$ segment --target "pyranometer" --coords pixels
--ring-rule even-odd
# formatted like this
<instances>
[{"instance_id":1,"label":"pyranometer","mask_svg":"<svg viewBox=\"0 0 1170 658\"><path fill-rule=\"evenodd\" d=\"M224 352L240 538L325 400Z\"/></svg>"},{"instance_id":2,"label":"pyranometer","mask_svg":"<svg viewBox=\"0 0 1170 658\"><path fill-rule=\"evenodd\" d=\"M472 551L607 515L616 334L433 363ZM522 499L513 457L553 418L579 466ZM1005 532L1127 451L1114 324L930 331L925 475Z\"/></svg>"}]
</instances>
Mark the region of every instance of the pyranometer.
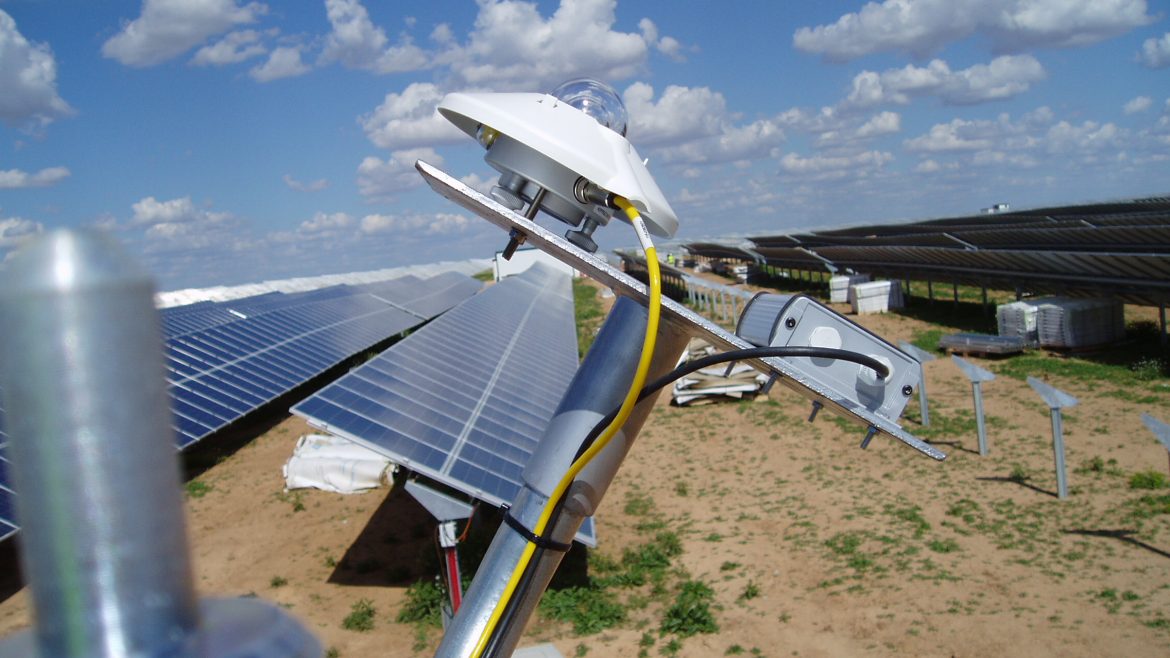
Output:
<instances>
[{"instance_id":1,"label":"pyranometer","mask_svg":"<svg viewBox=\"0 0 1170 658\"><path fill-rule=\"evenodd\" d=\"M487 149L485 161L501 173L499 184L490 191L493 199L516 212L527 206L524 214L531 219L540 210L567 224L581 229L565 234L572 243L592 253L598 249L591 234L613 217L613 195L624 197L640 212L652 234L671 238L678 229L677 217L631 143L624 137L628 118L623 102L612 88L593 79L578 79L564 83L549 93L449 93L437 107L441 114Z\"/></svg>"}]
</instances>

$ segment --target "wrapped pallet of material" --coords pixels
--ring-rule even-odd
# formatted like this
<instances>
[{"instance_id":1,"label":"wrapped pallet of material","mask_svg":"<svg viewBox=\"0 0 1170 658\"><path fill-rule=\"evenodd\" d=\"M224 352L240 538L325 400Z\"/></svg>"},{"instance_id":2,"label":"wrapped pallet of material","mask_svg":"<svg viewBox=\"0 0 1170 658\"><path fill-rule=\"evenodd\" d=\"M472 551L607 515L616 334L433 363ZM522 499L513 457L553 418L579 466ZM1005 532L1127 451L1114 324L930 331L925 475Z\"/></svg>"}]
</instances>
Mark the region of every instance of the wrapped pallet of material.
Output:
<instances>
[{"instance_id":1,"label":"wrapped pallet of material","mask_svg":"<svg viewBox=\"0 0 1170 658\"><path fill-rule=\"evenodd\" d=\"M1124 307L1118 300L1110 298L1063 298L1055 297L1046 299L1038 305L1037 322L1038 339L1041 346L1061 348L1076 348L1103 345L1118 341L1125 336Z\"/></svg>"},{"instance_id":2,"label":"wrapped pallet of material","mask_svg":"<svg viewBox=\"0 0 1170 658\"><path fill-rule=\"evenodd\" d=\"M1040 300L1023 300L997 306L996 315L999 336L1016 337L1022 338L1026 346L1034 346L1039 345L1037 321Z\"/></svg>"},{"instance_id":3,"label":"wrapped pallet of material","mask_svg":"<svg viewBox=\"0 0 1170 658\"><path fill-rule=\"evenodd\" d=\"M737 362L729 372L727 364L720 364L699 370L676 381L672 390L672 403L681 406L711 403L724 400L736 400L755 395L768 378L748 365ZM717 351L707 341L695 337L690 342L679 363L711 355Z\"/></svg>"},{"instance_id":4,"label":"wrapped pallet of material","mask_svg":"<svg viewBox=\"0 0 1170 658\"><path fill-rule=\"evenodd\" d=\"M848 299L849 287L858 283L863 283L871 281L869 275L863 274L856 275L839 275L830 277L830 303L847 303Z\"/></svg>"},{"instance_id":5,"label":"wrapped pallet of material","mask_svg":"<svg viewBox=\"0 0 1170 658\"><path fill-rule=\"evenodd\" d=\"M296 444L293 455L283 467L286 489L314 488L344 494L360 493L380 486L384 483L391 484L396 467L385 457L353 442L329 435L310 434L301 437Z\"/></svg>"},{"instance_id":6,"label":"wrapped pallet of material","mask_svg":"<svg viewBox=\"0 0 1170 658\"><path fill-rule=\"evenodd\" d=\"M874 282L854 284L849 287L849 300L854 314L861 314L882 313L895 308L902 308L904 304L901 285L897 282L887 281L876 281Z\"/></svg>"}]
</instances>

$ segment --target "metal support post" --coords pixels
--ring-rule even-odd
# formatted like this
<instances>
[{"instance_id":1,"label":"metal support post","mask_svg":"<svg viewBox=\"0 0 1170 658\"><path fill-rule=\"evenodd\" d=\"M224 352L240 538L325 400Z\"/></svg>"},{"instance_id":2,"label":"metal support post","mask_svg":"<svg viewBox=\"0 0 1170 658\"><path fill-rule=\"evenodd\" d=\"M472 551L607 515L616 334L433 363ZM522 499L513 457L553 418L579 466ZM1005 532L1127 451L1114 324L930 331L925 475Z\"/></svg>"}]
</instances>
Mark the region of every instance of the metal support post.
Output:
<instances>
[{"instance_id":1,"label":"metal support post","mask_svg":"<svg viewBox=\"0 0 1170 658\"><path fill-rule=\"evenodd\" d=\"M226 656L321 656L321 645L281 609L255 599L196 602L187 547L180 478L151 279L133 265L115 244L100 234L59 232L37 239L14 257L0 282L0 374L22 533L22 568L31 591L36 628L0 643L0 657L139 658Z\"/></svg>"},{"instance_id":2,"label":"metal support post","mask_svg":"<svg viewBox=\"0 0 1170 658\"><path fill-rule=\"evenodd\" d=\"M994 374L964 360L956 355L952 355L952 360L964 373L972 383L979 447L979 454L986 457L989 453L985 427L981 389L981 383L995 379Z\"/></svg>"},{"instance_id":3,"label":"metal support post","mask_svg":"<svg viewBox=\"0 0 1170 658\"><path fill-rule=\"evenodd\" d=\"M1065 453L1062 428L1062 408L1074 406L1078 402L1076 398L1045 383L1029 375L1027 382L1043 399L1050 409L1053 438L1053 446L1058 494L1059 499L1065 499L1068 495L1067 474L1065 462Z\"/></svg>"},{"instance_id":4,"label":"metal support post","mask_svg":"<svg viewBox=\"0 0 1170 658\"><path fill-rule=\"evenodd\" d=\"M1050 412L1053 436L1053 445L1058 497L1062 499L1068 498L1068 490L1065 460L1065 453L1062 430L1062 416L1060 408L1052 408Z\"/></svg>"},{"instance_id":5,"label":"metal support post","mask_svg":"<svg viewBox=\"0 0 1170 658\"><path fill-rule=\"evenodd\" d=\"M727 322L728 318L726 295L726 291L721 288L719 292L720 304L720 312L721 318L723 322Z\"/></svg>"},{"instance_id":6,"label":"metal support post","mask_svg":"<svg viewBox=\"0 0 1170 658\"><path fill-rule=\"evenodd\" d=\"M457 613L461 605L463 592L458 557L458 542L455 521L443 521L438 526L440 547L444 557L448 594L452 613Z\"/></svg>"},{"instance_id":7,"label":"metal support post","mask_svg":"<svg viewBox=\"0 0 1170 658\"><path fill-rule=\"evenodd\" d=\"M507 512L531 532L556 484L580 450L582 441L605 415L620 405L636 366L643 341L647 309L628 297L620 296L576 374L523 475L524 486ZM498 531L457 614L450 625L436 654L440 656L465 656L471 654L529 541L506 523ZM554 526L542 533L552 541L570 543L586 516L593 515L655 402L656 395L641 402L613 441L583 470L569 490ZM497 629L491 655L510 656L564 553L537 548L525 587L514 596L513 609ZM665 321L660 329L649 375L651 379L673 369L688 340L687 334Z\"/></svg>"}]
</instances>

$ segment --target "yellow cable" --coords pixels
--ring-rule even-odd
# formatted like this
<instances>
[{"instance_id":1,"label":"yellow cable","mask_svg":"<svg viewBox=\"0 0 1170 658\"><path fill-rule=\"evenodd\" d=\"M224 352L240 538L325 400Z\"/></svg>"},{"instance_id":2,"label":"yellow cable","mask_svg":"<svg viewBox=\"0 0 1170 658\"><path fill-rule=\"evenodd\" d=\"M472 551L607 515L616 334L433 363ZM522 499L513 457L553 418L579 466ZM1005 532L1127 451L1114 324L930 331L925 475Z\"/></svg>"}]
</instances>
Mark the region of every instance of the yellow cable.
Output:
<instances>
[{"instance_id":1,"label":"yellow cable","mask_svg":"<svg viewBox=\"0 0 1170 658\"><path fill-rule=\"evenodd\" d=\"M644 223L637 210L623 197L615 197L616 205L623 210L634 227L644 251L648 273L648 312L646 329L640 358L628 391L617 415L595 442L579 457L574 461L555 487L533 529L535 535L542 536L558 503L581 470L598 454L604 449L630 416L645 382L653 356L660 317L661 289L661 277L656 252ZM472 653L473 658L481 658L489 640L493 634L535 552L535 544L528 542L483 630Z\"/></svg>"}]
</instances>

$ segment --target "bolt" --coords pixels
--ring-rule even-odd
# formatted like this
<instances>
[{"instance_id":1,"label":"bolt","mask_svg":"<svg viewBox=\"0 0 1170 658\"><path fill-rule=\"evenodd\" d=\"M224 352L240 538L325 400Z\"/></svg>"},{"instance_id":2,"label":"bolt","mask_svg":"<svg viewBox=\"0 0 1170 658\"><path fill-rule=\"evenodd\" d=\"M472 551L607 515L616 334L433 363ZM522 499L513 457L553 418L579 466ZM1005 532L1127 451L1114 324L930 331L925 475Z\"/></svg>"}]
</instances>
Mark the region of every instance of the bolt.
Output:
<instances>
[{"instance_id":1,"label":"bolt","mask_svg":"<svg viewBox=\"0 0 1170 658\"><path fill-rule=\"evenodd\" d=\"M913 392L913 387L908 384L902 387L901 391L903 395L907 397L911 396Z\"/></svg>"},{"instance_id":2,"label":"bolt","mask_svg":"<svg viewBox=\"0 0 1170 658\"><path fill-rule=\"evenodd\" d=\"M874 436L877 434L878 430L875 426L869 426L866 434L863 440L860 445L860 448L864 450L867 449Z\"/></svg>"},{"instance_id":3,"label":"bolt","mask_svg":"<svg viewBox=\"0 0 1170 658\"><path fill-rule=\"evenodd\" d=\"M792 329L796 326L797 322L795 318L790 317L785 320L785 325L787 329Z\"/></svg>"}]
</instances>

